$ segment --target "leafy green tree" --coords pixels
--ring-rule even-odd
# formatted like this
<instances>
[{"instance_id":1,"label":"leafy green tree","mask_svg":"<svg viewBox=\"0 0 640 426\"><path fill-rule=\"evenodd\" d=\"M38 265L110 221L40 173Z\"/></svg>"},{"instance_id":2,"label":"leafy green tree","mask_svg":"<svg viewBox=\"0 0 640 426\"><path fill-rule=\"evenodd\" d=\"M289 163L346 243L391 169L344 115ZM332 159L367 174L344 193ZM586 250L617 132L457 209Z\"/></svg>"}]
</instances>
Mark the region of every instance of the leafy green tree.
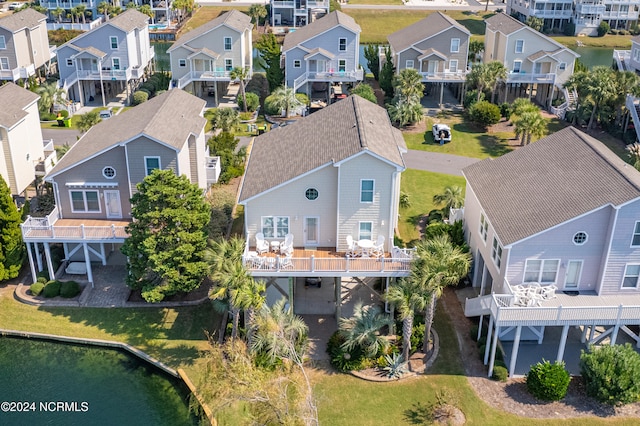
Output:
<instances>
[{"instance_id":1,"label":"leafy green tree","mask_svg":"<svg viewBox=\"0 0 640 426\"><path fill-rule=\"evenodd\" d=\"M355 94L362 97L362 98L366 99L375 104L377 104L377 99L374 92L373 88L369 85L365 83L360 83L354 87L350 92L351 94Z\"/></svg>"},{"instance_id":2,"label":"leafy green tree","mask_svg":"<svg viewBox=\"0 0 640 426\"><path fill-rule=\"evenodd\" d=\"M20 225L22 221L20 212L17 208L11 194L10 189L1 175L0 177L0 282L17 277L23 264L26 252L22 239L22 235Z\"/></svg>"},{"instance_id":3,"label":"leafy green tree","mask_svg":"<svg viewBox=\"0 0 640 426\"><path fill-rule=\"evenodd\" d=\"M464 203L464 196L461 187L457 186L447 186L442 193L435 194L433 197L433 203L437 205L444 205L443 215L448 218L451 208L460 208Z\"/></svg>"},{"instance_id":4,"label":"leafy green tree","mask_svg":"<svg viewBox=\"0 0 640 426\"><path fill-rule=\"evenodd\" d=\"M80 116L77 122L77 125L80 131L83 133L87 131L96 124L101 121L98 111L91 111Z\"/></svg>"},{"instance_id":5,"label":"leafy green tree","mask_svg":"<svg viewBox=\"0 0 640 426\"><path fill-rule=\"evenodd\" d=\"M86 24L86 17L85 13L87 9L85 5L83 4L79 4L79 5L75 7L76 12L75 12L77 17L82 18L82 23L85 24Z\"/></svg>"},{"instance_id":6,"label":"leafy green tree","mask_svg":"<svg viewBox=\"0 0 640 426\"><path fill-rule=\"evenodd\" d=\"M275 89L270 97L269 95L271 107L279 111L285 111L285 117L289 117L291 111L302 106L302 103L298 99L293 89L293 88L282 86Z\"/></svg>"},{"instance_id":7,"label":"leafy green tree","mask_svg":"<svg viewBox=\"0 0 640 426\"><path fill-rule=\"evenodd\" d=\"M606 21L602 21L599 25L597 29L597 33L598 37L602 37L607 34L610 30L610 26Z\"/></svg>"},{"instance_id":8,"label":"leafy green tree","mask_svg":"<svg viewBox=\"0 0 640 426\"><path fill-rule=\"evenodd\" d=\"M189 292L199 286L207 270L207 264L203 259L203 253L207 243L206 228L209 218L210 212L202 193L202 189L191 183L185 175L178 176L171 170L155 170L137 185L137 191L131 199L133 220L127 227L128 236L121 250L128 258L126 283L133 289L141 289L143 298L149 302L158 302L178 292Z\"/></svg>"},{"instance_id":9,"label":"leafy green tree","mask_svg":"<svg viewBox=\"0 0 640 426\"><path fill-rule=\"evenodd\" d=\"M260 65L265 71L270 91L273 91L284 84L284 71L280 65L280 59L281 53L280 46L274 34L270 33L268 34L263 34L261 38L257 41L255 46L258 50L259 57L258 61Z\"/></svg>"},{"instance_id":10,"label":"leafy green tree","mask_svg":"<svg viewBox=\"0 0 640 426\"><path fill-rule=\"evenodd\" d=\"M396 100L402 99L409 103L419 103L423 93L424 87L421 81L422 77L416 69L410 68L400 70L400 73L394 76L393 81L394 95Z\"/></svg>"},{"instance_id":11,"label":"leafy green tree","mask_svg":"<svg viewBox=\"0 0 640 426\"><path fill-rule=\"evenodd\" d=\"M329 4L330 6L329 12L337 11L341 11L341 5L338 0L330 0Z\"/></svg>"},{"instance_id":12,"label":"leafy green tree","mask_svg":"<svg viewBox=\"0 0 640 426\"><path fill-rule=\"evenodd\" d=\"M481 58L479 57L481 52L484 51L484 42L479 40L473 40L469 42L469 47L468 62L471 63L476 63Z\"/></svg>"},{"instance_id":13,"label":"leafy green tree","mask_svg":"<svg viewBox=\"0 0 640 426\"><path fill-rule=\"evenodd\" d=\"M422 106L418 103L412 103L402 100L387 106L388 113L392 122L397 123L400 127L419 122L423 116Z\"/></svg>"},{"instance_id":14,"label":"leafy green tree","mask_svg":"<svg viewBox=\"0 0 640 426\"><path fill-rule=\"evenodd\" d=\"M151 4L143 4L135 8L141 13L148 16L151 20L152 24L154 21L155 14L150 5Z\"/></svg>"},{"instance_id":15,"label":"leafy green tree","mask_svg":"<svg viewBox=\"0 0 640 426\"><path fill-rule=\"evenodd\" d=\"M476 64L467 75L466 80L466 85L470 88L475 88L477 92L477 97L476 101L479 102L481 96L486 88L491 86L492 84L487 66L487 64Z\"/></svg>"},{"instance_id":16,"label":"leafy green tree","mask_svg":"<svg viewBox=\"0 0 640 426\"><path fill-rule=\"evenodd\" d=\"M395 67L393 63L393 60L390 47L388 45L385 50L385 60L379 75L379 83L381 88L385 93L385 98L392 98L394 94L393 81L393 77L395 73Z\"/></svg>"},{"instance_id":17,"label":"leafy green tree","mask_svg":"<svg viewBox=\"0 0 640 426\"><path fill-rule=\"evenodd\" d=\"M53 108L55 103L60 103L64 102L64 90L58 87L56 82L49 82L37 87L36 92L40 97L38 104L40 112L46 112L53 113Z\"/></svg>"},{"instance_id":18,"label":"leafy green tree","mask_svg":"<svg viewBox=\"0 0 640 426\"><path fill-rule=\"evenodd\" d=\"M379 45L375 44L370 44L364 46L364 55L367 62L367 66L373 75L375 80L379 81L380 68Z\"/></svg>"},{"instance_id":19,"label":"leafy green tree","mask_svg":"<svg viewBox=\"0 0 640 426\"><path fill-rule=\"evenodd\" d=\"M267 13L266 7L262 4L253 3L249 8L247 14L252 17L252 22L258 27L262 18L266 17Z\"/></svg>"},{"instance_id":20,"label":"leafy green tree","mask_svg":"<svg viewBox=\"0 0 640 426\"><path fill-rule=\"evenodd\" d=\"M480 101L473 104L469 110L469 115L472 121L477 124L485 128L499 122L501 117L500 110L498 106L487 101Z\"/></svg>"},{"instance_id":21,"label":"leafy green tree","mask_svg":"<svg viewBox=\"0 0 640 426\"><path fill-rule=\"evenodd\" d=\"M56 19L57 22L60 23L62 18L65 14L65 10L59 7L58 7L55 9L50 11L51 16Z\"/></svg>"},{"instance_id":22,"label":"leafy green tree","mask_svg":"<svg viewBox=\"0 0 640 426\"><path fill-rule=\"evenodd\" d=\"M240 176L244 173L244 166L246 155L246 147L236 150L239 140L230 133L224 131L219 134L212 137L208 141L208 145L210 153L220 157L221 167L221 173L219 177L219 182L224 184L229 182L233 178Z\"/></svg>"},{"instance_id":23,"label":"leafy green tree","mask_svg":"<svg viewBox=\"0 0 640 426\"><path fill-rule=\"evenodd\" d=\"M338 326L340 332L346 340L342 345L342 350L351 351L358 347L362 349L366 356L371 357L375 356L380 350L384 349L388 346L388 342L384 337L380 335L379 330L384 327L390 325L390 321L388 317L381 313L379 306L369 306L363 307L362 303L358 302L354 308L354 315L350 318L340 318Z\"/></svg>"},{"instance_id":24,"label":"leafy green tree","mask_svg":"<svg viewBox=\"0 0 640 426\"><path fill-rule=\"evenodd\" d=\"M414 316L416 311L424 311L428 302L430 295L426 293L420 288L419 284L410 277L405 279L399 279L390 286L386 295L386 300L393 305L398 312L399 317L402 321L402 356L405 363L409 360L411 349L411 337L413 333Z\"/></svg>"},{"instance_id":25,"label":"leafy green tree","mask_svg":"<svg viewBox=\"0 0 640 426\"><path fill-rule=\"evenodd\" d=\"M599 107L603 105L606 101L610 100L616 96L616 84L613 70L604 66L596 66L589 72L586 84L586 91L589 98L593 104L593 107L587 130L594 128L596 113Z\"/></svg>"},{"instance_id":26,"label":"leafy green tree","mask_svg":"<svg viewBox=\"0 0 640 426\"><path fill-rule=\"evenodd\" d=\"M220 129L224 132L230 132L235 126L239 124L239 113L235 109L227 107L222 107L214 109L211 121L214 129Z\"/></svg>"},{"instance_id":27,"label":"leafy green tree","mask_svg":"<svg viewBox=\"0 0 640 426\"><path fill-rule=\"evenodd\" d=\"M541 18L536 17L532 16L530 16L526 19L525 23L526 25L539 32L543 30L542 29L544 25L544 20Z\"/></svg>"},{"instance_id":28,"label":"leafy green tree","mask_svg":"<svg viewBox=\"0 0 640 426\"><path fill-rule=\"evenodd\" d=\"M626 148L628 152L629 151L628 155L631 161L631 163L634 167L635 168L640 171L640 143L635 142L637 143L628 144Z\"/></svg>"},{"instance_id":29,"label":"leafy green tree","mask_svg":"<svg viewBox=\"0 0 640 426\"><path fill-rule=\"evenodd\" d=\"M585 382L587 394L595 398L599 401L611 405L621 405L638 401L640 397L640 356L628 342L624 345L592 347L589 352L582 351L580 359L581 374Z\"/></svg>"},{"instance_id":30,"label":"leafy green tree","mask_svg":"<svg viewBox=\"0 0 640 426\"><path fill-rule=\"evenodd\" d=\"M243 100L243 111L247 112L246 85L246 81L250 75L250 71L248 68L238 67L234 67L230 73L230 78L234 80L238 80L240 85L240 94Z\"/></svg>"}]
</instances>

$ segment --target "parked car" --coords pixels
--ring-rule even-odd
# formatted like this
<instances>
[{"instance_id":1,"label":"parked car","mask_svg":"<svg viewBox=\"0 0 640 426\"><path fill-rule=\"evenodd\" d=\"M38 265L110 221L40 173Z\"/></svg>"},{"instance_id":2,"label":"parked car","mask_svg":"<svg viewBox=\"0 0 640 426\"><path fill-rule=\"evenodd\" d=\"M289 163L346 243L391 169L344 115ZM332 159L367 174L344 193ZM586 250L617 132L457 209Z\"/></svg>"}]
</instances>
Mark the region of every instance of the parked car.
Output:
<instances>
[{"instance_id":1,"label":"parked car","mask_svg":"<svg viewBox=\"0 0 640 426\"><path fill-rule=\"evenodd\" d=\"M451 141L451 130L449 126L445 124L434 124L432 127L432 131L435 142L440 142L440 144Z\"/></svg>"},{"instance_id":2,"label":"parked car","mask_svg":"<svg viewBox=\"0 0 640 426\"><path fill-rule=\"evenodd\" d=\"M15 10L21 7L27 3L17 2L13 2L9 4L8 7L9 10Z\"/></svg>"},{"instance_id":3,"label":"parked car","mask_svg":"<svg viewBox=\"0 0 640 426\"><path fill-rule=\"evenodd\" d=\"M101 112L99 114L100 119L105 120L111 118L113 114L111 108L108 109L99 111Z\"/></svg>"}]
</instances>

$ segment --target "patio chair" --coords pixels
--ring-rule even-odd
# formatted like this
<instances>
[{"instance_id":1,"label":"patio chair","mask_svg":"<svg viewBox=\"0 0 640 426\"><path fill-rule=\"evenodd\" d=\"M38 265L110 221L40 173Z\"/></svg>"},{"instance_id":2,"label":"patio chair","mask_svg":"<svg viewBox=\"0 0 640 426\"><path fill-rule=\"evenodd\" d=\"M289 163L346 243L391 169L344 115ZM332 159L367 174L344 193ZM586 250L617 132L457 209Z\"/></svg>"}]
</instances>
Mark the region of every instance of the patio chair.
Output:
<instances>
[{"instance_id":1,"label":"patio chair","mask_svg":"<svg viewBox=\"0 0 640 426\"><path fill-rule=\"evenodd\" d=\"M354 241L352 235L347 235L346 238L347 246L346 255L348 256L355 257L359 255L359 251L357 246Z\"/></svg>"},{"instance_id":2,"label":"patio chair","mask_svg":"<svg viewBox=\"0 0 640 426\"><path fill-rule=\"evenodd\" d=\"M261 269L262 266L264 261L264 258L259 256L257 252L253 251L249 251L245 259L245 263L248 269Z\"/></svg>"},{"instance_id":3,"label":"patio chair","mask_svg":"<svg viewBox=\"0 0 640 426\"><path fill-rule=\"evenodd\" d=\"M264 234L261 232L257 233L256 233L255 237L256 241L256 252L259 254L265 253L269 251L269 247L270 247L269 243L264 239Z\"/></svg>"},{"instance_id":4,"label":"patio chair","mask_svg":"<svg viewBox=\"0 0 640 426\"><path fill-rule=\"evenodd\" d=\"M279 258L279 265L280 269L284 269L293 268L292 257L291 253L288 255Z\"/></svg>"},{"instance_id":5,"label":"patio chair","mask_svg":"<svg viewBox=\"0 0 640 426\"><path fill-rule=\"evenodd\" d=\"M384 255L384 245L385 237L381 235L378 235L376 242L374 246L371 250L371 252L372 256L376 257L380 257Z\"/></svg>"},{"instance_id":6,"label":"patio chair","mask_svg":"<svg viewBox=\"0 0 640 426\"><path fill-rule=\"evenodd\" d=\"M283 255L289 256L293 254L294 247L293 246L293 235L291 234L286 234L285 237L284 241L280 245L280 254L285 254Z\"/></svg>"},{"instance_id":7,"label":"patio chair","mask_svg":"<svg viewBox=\"0 0 640 426\"><path fill-rule=\"evenodd\" d=\"M546 300L555 298L556 296L555 291L556 293L557 287L554 285L548 285L550 286L545 286L541 288L540 294L543 299Z\"/></svg>"}]
</instances>

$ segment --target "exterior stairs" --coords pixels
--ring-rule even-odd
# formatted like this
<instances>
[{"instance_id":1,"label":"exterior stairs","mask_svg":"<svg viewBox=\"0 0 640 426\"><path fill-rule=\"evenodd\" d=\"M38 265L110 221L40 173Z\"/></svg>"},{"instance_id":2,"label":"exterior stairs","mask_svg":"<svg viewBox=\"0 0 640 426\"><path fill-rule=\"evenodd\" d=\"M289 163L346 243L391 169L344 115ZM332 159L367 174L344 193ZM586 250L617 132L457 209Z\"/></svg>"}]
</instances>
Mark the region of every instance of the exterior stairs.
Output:
<instances>
[{"instance_id":1,"label":"exterior stairs","mask_svg":"<svg viewBox=\"0 0 640 426\"><path fill-rule=\"evenodd\" d=\"M640 98L636 98L635 96L631 95L627 95L626 102L626 107L630 113L632 118L636 135L637 140L640 140Z\"/></svg>"},{"instance_id":2,"label":"exterior stairs","mask_svg":"<svg viewBox=\"0 0 640 426\"><path fill-rule=\"evenodd\" d=\"M565 88L562 88L563 94L565 99L564 103L556 107L551 106L550 112L555 115L560 119L564 119L567 111L574 111L577 104L578 95L575 90L570 91Z\"/></svg>"},{"instance_id":3,"label":"exterior stairs","mask_svg":"<svg viewBox=\"0 0 640 426\"><path fill-rule=\"evenodd\" d=\"M466 317L473 317L483 315L487 315L491 313L491 307L493 298L493 294L488 294L488 295L476 297L471 299L466 299L464 308L464 312Z\"/></svg>"}]
</instances>

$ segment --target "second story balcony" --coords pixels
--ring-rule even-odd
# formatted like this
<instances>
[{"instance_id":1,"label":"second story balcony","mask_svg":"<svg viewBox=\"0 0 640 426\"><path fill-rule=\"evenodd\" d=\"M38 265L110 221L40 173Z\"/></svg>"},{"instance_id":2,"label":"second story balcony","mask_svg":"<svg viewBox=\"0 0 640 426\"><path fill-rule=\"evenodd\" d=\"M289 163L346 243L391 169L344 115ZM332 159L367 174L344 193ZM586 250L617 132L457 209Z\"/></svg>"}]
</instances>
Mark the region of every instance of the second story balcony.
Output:
<instances>
[{"instance_id":1,"label":"second story balcony","mask_svg":"<svg viewBox=\"0 0 640 426\"><path fill-rule=\"evenodd\" d=\"M35 68L34 64L29 64L29 65L8 70L0 70L0 80L11 80L15 82L20 79L28 79L30 76L35 75Z\"/></svg>"},{"instance_id":2,"label":"second story balcony","mask_svg":"<svg viewBox=\"0 0 640 426\"><path fill-rule=\"evenodd\" d=\"M231 79L230 75L231 71L220 70L216 71L193 71L189 72L179 79L177 83L177 88L182 89L190 83L194 81L209 81L213 82L218 81L230 81Z\"/></svg>"},{"instance_id":3,"label":"second story balcony","mask_svg":"<svg viewBox=\"0 0 640 426\"><path fill-rule=\"evenodd\" d=\"M452 72L448 71L442 72L421 72L423 82L461 82L465 81L468 73L467 71L459 70Z\"/></svg>"},{"instance_id":4,"label":"second story balcony","mask_svg":"<svg viewBox=\"0 0 640 426\"><path fill-rule=\"evenodd\" d=\"M573 12L571 9L563 10L538 9L537 9L534 9L532 12L533 16L540 18L554 18L567 19L571 18Z\"/></svg>"},{"instance_id":5,"label":"second story balcony","mask_svg":"<svg viewBox=\"0 0 640 426\"><path fill-rule=\"evenodd\" d=\"M362 81L364 77L364 72L362 68L354 71L321 72L306 72L294 80L294 90L296 90L307 82L329 82L333 83Z\"/></svg>"},{"instance_id":6,"label":"second story balcony","mask_svg":"<svg viewBox=\"0 0 640 426\"><path fill-rule=\"evenodd\" d=\"M553 73L529 73L522 71L520 72L514 72L508 73L507 78L507 83L533 83L554 84L556 75Z\"/></svg>"}]
</instances>

